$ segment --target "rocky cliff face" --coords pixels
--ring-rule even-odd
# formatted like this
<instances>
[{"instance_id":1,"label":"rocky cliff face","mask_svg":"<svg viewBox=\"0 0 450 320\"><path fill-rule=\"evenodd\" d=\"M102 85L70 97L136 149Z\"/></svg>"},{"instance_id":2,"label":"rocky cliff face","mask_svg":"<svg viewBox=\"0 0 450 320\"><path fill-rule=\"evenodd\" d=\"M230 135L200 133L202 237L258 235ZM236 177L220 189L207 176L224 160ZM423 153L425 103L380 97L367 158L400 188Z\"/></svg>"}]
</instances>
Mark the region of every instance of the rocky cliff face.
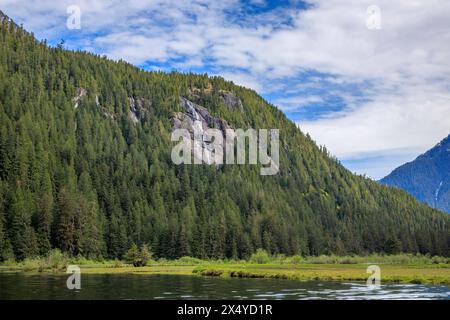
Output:
<instances>
[{"instance_id":1,"label":"rocky cliff face","mask_svg":"<svg viewBox=\"0 0 450 320\"><path fill-rule=\"evenodd\" d=\"M242 112L243 112L243 106L242 102L236 95L232 93L227 91L221 90L219 93L220 96L226 106L231 109L236 109Z\"/></svg>"},{"instance_id":2,"label":"rocky cliff face","mask_svg":"<svg viewBox=\"0 0 450 320\"><path fill-rule=\"evenodd\" d=\"M212 142L204 141L202 138L208 129L219 129L224 137L226 133L225 130L232 129L225 120L218 118L212 116L207 109L181 96L180 103L183 112L177 112L173 119L173 130L180 129L186 129L189 133L191 137L191 144L193 147L193 156L198 160L204 159L202 160L208 164L212 164L214 159L214 146ZM217 156L223 156L225 149L225 142L220 143L222 153ZM194 133L198 135L201 139L194 139Z\"/></svg>"},{"instance_id":3,"label":"rocky cliff face","mask_svg":"<svg viewBox=\"0 0 450 320\"><path fill-rule=\"evenodd\" d=\"M74 103L74 109L77 109L81 100L85 97L87 96L87 90L83 88L77 88L76 94L74 98L72 99Z\"/></svg>"},{"instance_id":4,"label":"rocky cliff face","mask_svg":"<svg viewBox=\"0 0 450 320\"><path fill-rule=\"evenodd\" d=\"M128 97L129 117L135 125L143 121L145 117L149 112L152 105L150 100L142 98ZM95 95L87 89L81 87L76 89L75 96L71 99L74 104L74 109L76 109L81 105L79 104L90 96L94 99L96 107L100 108L104 116L112 119L116 119L116 115L100 102L100 97L96 94Z\"/></svg>"},{"instance_id":5,"label":"rocky cliff face","mask_svg":"<svg viewBox=\"0 0 450 320\"><path fill-rule=\"evenodd\" d=\"M275 146L269 156L268 143L268 137L263 135L255 130L235 130L236 128L231 128L225 120L212 116L207 109L181 96L180 103L183 112L177 112L173 119L173 130L180 129L184 129L188 131L190 137L190 143L185 141L185 147L189 148L192 152L194 157L194 163L198 163L215 164L219 166L227 161L232 159L232 163L246 163L246 144L244 135L249 134L248 139L253 142L248 145L249 149L248 164L256 164L259 159L260 164L269 165L269 168L261 169L262 174L274 174L278 173L279 169L278 161L279 157L279 152ZM243 106L238 98L233 101L236 103L234 108L240 108L239 105ZM235 158L235 140L237 144L236 160ZM208 129L216 129L220 131L212 132ZM244 141L243 145L239 143Z\"/></svg>"},{"instance_id":6,"label":"rocky cliff face","mask_svg":"<svg viewBox=\"0 0 450 320\"><path fill-rule=\"evenodd\" d=\"M225 120L218 118L212 116L207 109L181 96L180 103L182 108L185 112L181 113L177 113L175 117L174 127L177 128L193 129L193 125L195 121L200 121L204 130L211 128L219 129L223 131L231 128ZM181 122L186 124L186 119L189 124L187 127L179 127L179 122L176 120L180 120Z\"/></svg>"},{"instance_id":7,"label":"rocky cliff face","mask_svg":"<svg viewBox=\"0 0 450 320\"><path fill-rule=\"evenodd\" d=\"M129 109L130 107L129 115L132 121L136 124L140 122L144 119L147 112L151 106L151 102L148 99L130 97L128 98L129 104Z\"/></svg>"}]
</instances>

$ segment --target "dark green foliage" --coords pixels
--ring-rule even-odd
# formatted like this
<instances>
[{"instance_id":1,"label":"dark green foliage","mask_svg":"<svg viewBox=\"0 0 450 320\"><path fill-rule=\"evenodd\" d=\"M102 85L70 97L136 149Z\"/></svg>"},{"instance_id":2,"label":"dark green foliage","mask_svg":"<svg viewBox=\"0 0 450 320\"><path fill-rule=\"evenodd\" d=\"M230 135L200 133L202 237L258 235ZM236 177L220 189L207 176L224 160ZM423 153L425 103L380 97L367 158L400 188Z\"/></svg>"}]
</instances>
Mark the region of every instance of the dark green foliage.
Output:
<instances>
[{"instance_id":1,"label":"dark green foliage","mask_svg":"<svg viewBox=\"0 0 450 320\"><path fill-rule=\"evenodd\" d=\"M268 263L271 259L269 255L266 250L261 249L257 249L255 253L250 257L250 262L259 264L263 264Z\"/></svg>"},{"instance_id":2,"label":"dark green foliage","mask_svg":"<svg viewBox=\"0 0 450 320\"><path fill-rule=\"evenodd\" d=\"M140 254L140 258L144 266L152 257L152 253L148 245L147 244L143 244L145 245L142 245Z\"/></svg>"},{"instance_id":3,"label":"dark green foliage","mask_svg":"<svg viewBox=\"0 0 450 320\"><path fill-rule=\"evenodd\" d=\"M126 262L137 266L137 264L140 264L140 252L138 246L134 243L133 243L129 250L125 253L124 258Z\"/></svg>"},{"instance_id":4,"label":"dark green foliage","mask_svg":"<svg viewBox=\"0 0 450 320\"><path fill-rule=\"evenodd\" d=\"M142 245L141 249L139 250L138 246L134 243L133 243L129 250L125 253L124 257L126 262L132 264L136 267L145 266L147 262L151 259L152 255L152 253L149 248L147 244Z\"/></svg>"},{"instance_id":5,"label":"dark green foliage","mask_svg":"<svg viewBox=\"0 0 450 320\"><path fill-rule=\"evenodd\" d=\"M0 212L0 259L10 258L12 253L19 259L39 254L44 255L56 247L69 254L96 257L122 258L131 245L149 244L157 257L174 258L189 255L199 258L248 258L260 247L270 254L303 255L370 253L375 252L416 252L449 255L449 217L418 202L403 192L382 186L366 178L353 175L328 154L325 148L319 148L279 111L255 93L218 77L190 74L145 72L123 62L115 62L90 54L49 48L18 27L4 20L0 24ZM233 128L280 128L280 173L275 176L260 176L258 166L226 165L219 168L205 165L174 166L169 155L173 145L170 139L173 114L180 111L179 96L195 99L215 116L225 119ZM232 92L242 100L243 111L229 108L220 100L220 89ZM145 112L137 124L131 120L129 98L142 99ZM74 105L82 87L86 94Z\"/></svg>"}]
</instances>

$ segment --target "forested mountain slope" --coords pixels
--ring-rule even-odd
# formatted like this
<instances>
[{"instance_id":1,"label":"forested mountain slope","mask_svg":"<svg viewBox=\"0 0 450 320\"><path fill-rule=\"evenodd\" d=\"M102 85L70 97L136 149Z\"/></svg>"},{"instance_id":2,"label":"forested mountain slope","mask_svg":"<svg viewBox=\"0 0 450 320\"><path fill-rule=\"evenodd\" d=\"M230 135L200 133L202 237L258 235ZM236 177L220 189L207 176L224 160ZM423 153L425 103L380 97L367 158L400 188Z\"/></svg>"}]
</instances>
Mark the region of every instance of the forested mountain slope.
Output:
<instances>
[{"instance_id":1,"label":"forested mountain slope","mask_svg":"<svg viewBox=\"0 0 450 320\"><path fill-rule=\"evenodd\" d=\"M436 146L413 161L405 164L396 169L390 174L380 181L383 184L399 187L412 195L417 199L433 207L450 213L450 134L449 136L436 145Z\"/></svg>"},{"instance_id":2,"label":"forested mountain slope","mask_svg":"<svg viewBox=\"0 0 450 320\"><path fill-rule=\"evenodd\" d=\"M247 257L258 248L264 248L271 253L302 254L393 252L416 252L449 255L449 217L416 201L404 192L352 174L302 132L278 110L252 91L217 77L192 74L145 72L124 62L116 62L90 54L49 47L5 18L0 18L0 259L21 258L48 252L53 246L74 255L94 257L120 257L133 244L149 244L158 257L174 258L186 255L206 258ZM233 128L280 128L280 173L272 176L260 176L259 165L174 165L171 160L172 143L170 135L177 121L188 115L183 105L186 100L206 109L213 123L226 123Z\"/></svg>"}]
</instances>

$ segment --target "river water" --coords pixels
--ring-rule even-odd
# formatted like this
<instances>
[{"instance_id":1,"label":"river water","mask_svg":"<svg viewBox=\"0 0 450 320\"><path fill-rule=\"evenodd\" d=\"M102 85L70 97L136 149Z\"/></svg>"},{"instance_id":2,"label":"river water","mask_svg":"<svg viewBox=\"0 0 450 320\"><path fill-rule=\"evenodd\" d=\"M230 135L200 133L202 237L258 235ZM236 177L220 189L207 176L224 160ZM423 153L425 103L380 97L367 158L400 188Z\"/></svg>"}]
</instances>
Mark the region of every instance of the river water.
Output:
<instances>
[{"instance_id":1,"label":"river water","mask_svg":"<svg viewBox=\"0 0 450 320\"><path fill-rule=\"evenodd\" d=\"M450 288L446 286L436 286L405 284L383 284L377 289L368 289L364 283L312 281L299 281L275 279L248 279L200 277L190 276L164 275L114 274L92 275L81 275L81 290L69 290L66 285L67 275L28 275L21 273L0 273L0 299L445 299L450 300Z\"/></svg>"}]
</instances>

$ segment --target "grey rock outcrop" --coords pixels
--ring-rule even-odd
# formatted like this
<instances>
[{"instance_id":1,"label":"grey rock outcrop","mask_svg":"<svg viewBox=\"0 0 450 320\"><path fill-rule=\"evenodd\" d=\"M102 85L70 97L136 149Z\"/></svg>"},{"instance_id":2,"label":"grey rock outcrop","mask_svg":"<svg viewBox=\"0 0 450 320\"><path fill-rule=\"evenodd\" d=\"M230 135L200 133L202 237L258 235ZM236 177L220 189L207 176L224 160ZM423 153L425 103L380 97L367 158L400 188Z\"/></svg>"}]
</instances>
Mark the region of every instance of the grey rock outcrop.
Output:
<instances>
[{"instance_id":1,"label":"grey rock outcrop","mask_svg":"<svg viewBox=\"0 0 450 320\"><path fill-rule=\"evenodd\" d=\"M194 132L202 136L209 129L218 129L222 131L223 136L225 136L225 130L231 128L226 121L211 115L207 109L181 96L180 102L183 112L177 112L173 119L173 130L180 129L186 129L190 134L193 147L193 154L194 158L201 159L206 163L211 164L214 162L214 148L213 144L205 141L200 141L194 138ZM224 152L224 141L220 149Z\"/></svg>"},{"instance_id":2,"label":"grey rock outcrop","mask_svg":"<svg viewBox=\"0 0 450 320\"><path fill-rule=\"evenodd\" d=\"M87 97L87 90L83 88L77 88L75 97L73 99L74 105L74 109L77 109L79 105L79 103L86 95Z\"/></svg>"},{"instance_id":3,"label":"grey rock outcrop","mask_svg":"<svg viewBox=\"0 0 450 320\"><path fill-rule=\"evenodd\" d=\"M242 112L244 111L242 102L239 97L237 97L234 93L222 90L219 93L219 94L225 105L232 110L237 109Z\"/></svg>"},{"instance_id":4,"label":"grey rock outcrop","mask_svg":"<svg viewBox=\"0 0 450 320\"><path fill-rule=\"evenodd\" d=\"M212 116L207 109L201 106L196 104L189 100L181 96L180 102L183 112L176 112L174 119L174 129L186 129L192 133L194 129L195 121L200 121L203 132L209 128L215 128L224 131L231 128L226 121Z\"/></svg>"},{"instance_id":5,"label":"grey rock outcrop","mask_svg":"<svg viewBox=\"0 0 450 320\"><path fill-rule=\"evenodd\" d=\"M151 107L151 103L148 99L130 97L128 98L129 104L129 109L130 107L129 115L132 121L136 124L143 120L147 111L146 108L150 108Z\"/></svg>"}]
</instances>

